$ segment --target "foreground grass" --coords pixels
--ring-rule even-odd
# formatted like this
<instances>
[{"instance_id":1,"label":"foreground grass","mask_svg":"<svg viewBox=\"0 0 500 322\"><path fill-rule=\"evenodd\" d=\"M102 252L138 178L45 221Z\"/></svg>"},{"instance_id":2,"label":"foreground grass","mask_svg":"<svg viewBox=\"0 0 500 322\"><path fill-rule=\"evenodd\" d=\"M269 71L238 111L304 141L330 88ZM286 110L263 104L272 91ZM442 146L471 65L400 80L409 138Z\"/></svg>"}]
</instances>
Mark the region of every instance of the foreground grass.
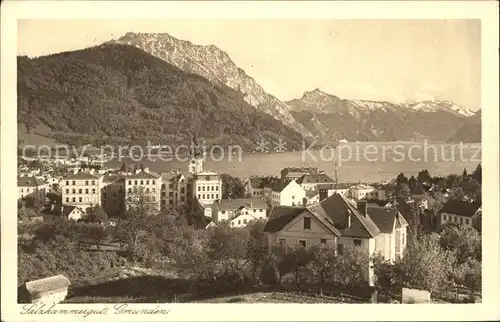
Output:
<instances>
[{"instance_id":1,"label":"foreground grass","mask_svg":"<svg viewBox=\"0 0 500 322\"><path fill-rule=\"evenodd\" d=\"M193 301L192 303L356 303L351 300L340 296L333 297L319 296L314 296L305 294L290 292L259 292L255 293L215 298L197 301Z\"/></svg>"}]
</instances>

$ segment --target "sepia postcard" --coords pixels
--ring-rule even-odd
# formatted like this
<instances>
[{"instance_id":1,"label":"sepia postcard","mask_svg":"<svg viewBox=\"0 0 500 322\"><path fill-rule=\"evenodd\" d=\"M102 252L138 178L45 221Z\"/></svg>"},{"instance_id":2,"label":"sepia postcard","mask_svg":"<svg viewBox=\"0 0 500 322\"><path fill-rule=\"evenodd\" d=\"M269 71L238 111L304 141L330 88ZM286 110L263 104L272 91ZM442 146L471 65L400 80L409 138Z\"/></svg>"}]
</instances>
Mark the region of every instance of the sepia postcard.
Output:
<instances>
[{"instance_id":1,"label":"sepia postcard","mask_svg":"<svg viewBox=\"0 0 500 322\"><path fill-rule=\"evenodd\" d=\"M3 1L1 21L1 314L4 321L267 321L500 320L499 203L499 101L498 2L488 1L289 1Z\"/></svg>"}]
</instances>

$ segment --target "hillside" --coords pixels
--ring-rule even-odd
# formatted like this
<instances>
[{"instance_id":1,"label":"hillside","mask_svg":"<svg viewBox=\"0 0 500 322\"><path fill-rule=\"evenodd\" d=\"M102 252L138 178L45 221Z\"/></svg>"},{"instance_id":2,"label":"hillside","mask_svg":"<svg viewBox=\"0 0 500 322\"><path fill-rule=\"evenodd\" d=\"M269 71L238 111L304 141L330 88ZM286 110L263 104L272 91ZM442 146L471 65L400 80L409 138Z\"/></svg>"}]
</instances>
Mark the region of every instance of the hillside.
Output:
<instances>
[{"instance_id":1,"label":"hillside","mask_svg":"<svg viewBox=\"0 0 500 322\"><path fill-rule=\"evenodd\" d=\"M261 111L270 115L304 135L310 135L303 125L295 120L290 111L290 107L275 97L269 94L251 77L234 63L226 52L213 45L205 46L196 45L188 41L177 39L166 33L136 33L130 32L118 39L109 42L135 46L185 71L198 74L215 83L225 85L236 90L242 94L246 102L254 106Z\"/></svg>"},{"instance_id":2,"label":"hillside","mask_svg":"<svg viewBox=\"0 0 500 322\"><path fill-rule=\"evenodd\" d=\"M149 139L156 144L186 144L189 137L194 133L203 138L208 138L207 143L240 144L246 149L252 149L258 136L262 134L283 137L291 148L300 148L302 136L267 114L246 103L240 93L226 86L212 83L199 75L187 73L133 46L114 44L106 44L97 47L36 58L18 57L18 122L27 125L28 132L40 124L51 129L50 136L62 142L78 145L89 143L95 144L144 143Z\"/></svg>"},{"instance_id":3,"label":"hillside","mask_svg":"<svg viewBox=\"0 0 500 322\"><path fill-rule=\"evenodd\" d=\"M466 121L463 125L454 135L450 137L449 141L454 143L463 142L476 143L481 142L481 111L478 111L475 115Z\"/></svg>"},{"instance_id":4,"label":"hillside","mask_svg":"<svg viewBox=\"0 0 500 322\"><path fill-rule=\"evenodd\" d=\"M307 129L315 135L323 136L325 140L329 137L336 140L345 139L349 141L376 141L417 140L428 139L434 141L444 141L449 138L473 116L475 113L446 101L431 101L397 104L386 102L341 99L335 96L317 89L305 93L301 98L285 102L293 108L293 116L305 125Z\"/></svg>"}]
</instances>

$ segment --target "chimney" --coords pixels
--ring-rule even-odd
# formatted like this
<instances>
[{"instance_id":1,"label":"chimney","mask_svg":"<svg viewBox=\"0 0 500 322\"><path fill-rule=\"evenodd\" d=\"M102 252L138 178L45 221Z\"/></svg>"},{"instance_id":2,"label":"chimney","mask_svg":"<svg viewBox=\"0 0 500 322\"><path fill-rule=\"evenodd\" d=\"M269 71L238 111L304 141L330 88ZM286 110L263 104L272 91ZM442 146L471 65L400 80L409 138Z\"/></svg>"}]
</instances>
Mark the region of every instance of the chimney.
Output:
<instances>
[{"instance_id":1,"label":"chimney","mask_svg":"<svg viewBox=\"0 0 500 322\"><path fill-rule=\"evenodd\" d=\"M147 167L146 166L143 170L144 172L149 173L149 168Z\"/></svg>"},{"instance_id":2,"label":"chimney","mask_svg":"<svg viewBox=\"0 0 500 322\"><path fill-rule=\"evenodd\" d=\"M351 219L352 213L351 215L351 210L347 210L347 214L345 226L345 229L348 229L351 225Z\"/></svg>"},{"instance_id":3,"label":"chimney","mask_svg":"<svg viewBox=\"0 0 500 322\"><path fill-rule=\"evenodd\" d=\"M142 171L140 169L135 169L135 174L138 174Z\"/></svg>"},{"instance_id":4,"label":"chimney","mask_svg":"<svg viewBox=\"0 0 500 322\"><path fill-rule=\"evenodd\" d=\"M364 200L361 200L357 201L357 208L361 215L365 217L367 217L367 202Z\"/></svg>"}]
</instances>

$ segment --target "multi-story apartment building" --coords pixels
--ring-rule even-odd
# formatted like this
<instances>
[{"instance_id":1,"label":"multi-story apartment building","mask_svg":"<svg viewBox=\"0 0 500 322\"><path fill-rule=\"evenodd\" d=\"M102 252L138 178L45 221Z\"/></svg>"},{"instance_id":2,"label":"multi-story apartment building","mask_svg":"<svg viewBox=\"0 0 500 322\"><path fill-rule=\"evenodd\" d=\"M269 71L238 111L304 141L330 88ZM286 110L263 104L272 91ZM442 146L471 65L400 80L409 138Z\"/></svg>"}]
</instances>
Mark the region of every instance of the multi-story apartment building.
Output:
<instances>
[{"instance_id":1,"label":"multi-story apartment building","mask_svg":"<svg viewBox=\"0 0 500 322\"><path fill-rule=\"evenodd\" d=\"M145 198L143 200L149 201L155 209L160 210L160 202L161 180L161 175L150 171L147 167L146 169L138 169L131 175L129 175L124 178L125 182L125 204L126 208L132 205L140 196Z\"/></svg>"},{"instance_id":2,"label":"multi-story apartment building","mask_svg":"<svg viewBox=\"0 0 500 322\"><path fill-rule=\"evenodd\" d=\"M350 187L350 197L355 200L374 200L378 198L378 191L375 187L363 184L359 184L354 186Z\"/></svg>"},{"instance_id":3,"label":"multi-story apartment building","mask_svg":"<svg viewBox=\"0 0 500 322\"><path fill-rule=\"evenodd\" d=\"M66 176L61 179L62 203L67 206L76 206L85 211L88 207L101 204L101 192L103 176L94 172L93 169L89 171L83 171L74 173Z\"/></svg>"},{"instance_id":4,"label":"multi-story apartment building","mask_svg":"<svg viewBox=\"0 0 500 322\"><path fill-rule=\"evenodd\" d=\"M221 199L222 189L222 181L220 177L217 173L213 172L206 171L194 175L192 181L192 193L195 197L201 204L210 205L215 201Z\"/></svg>"},{"instance_id":5,"label":"multi-story apartment building","mask_svg":"<svg viewBox=\"0 0 500 322\"><path fill-rule=\"evenodd\" d=\"M295 180L304 190L308 191L313 190L317 190L319 185L331 184L333 185L334 184L334 180L324 173L320 172L320 173L305 174L297 179Z\"/></svg>"},{"instance_id":6,"label":"multi-story apartment building","mask_svg":"<svg viewBox=\"0 0 500 322\"><path fill-rule=\"evenodd\" d=\"M124 211L125 199L125 178L121 176L115 175L105 175L103 178L101 192L101 204L104 210L108 216L118 216Z\"/></svg>"},{"instance_id":7,"label":"multi-story apartment building","mask_svg":"<svg viewBox=\"0 0 500 322\"><path fill-rule=\"evenodd\" d=\"M180 205L187 202L190 195L188 192L188 181L182 173L176 172L174 173L163 173L161 177L162 181L161 186L161 210L165 211L177 209Z\"/></svg>"}]
</instances>

